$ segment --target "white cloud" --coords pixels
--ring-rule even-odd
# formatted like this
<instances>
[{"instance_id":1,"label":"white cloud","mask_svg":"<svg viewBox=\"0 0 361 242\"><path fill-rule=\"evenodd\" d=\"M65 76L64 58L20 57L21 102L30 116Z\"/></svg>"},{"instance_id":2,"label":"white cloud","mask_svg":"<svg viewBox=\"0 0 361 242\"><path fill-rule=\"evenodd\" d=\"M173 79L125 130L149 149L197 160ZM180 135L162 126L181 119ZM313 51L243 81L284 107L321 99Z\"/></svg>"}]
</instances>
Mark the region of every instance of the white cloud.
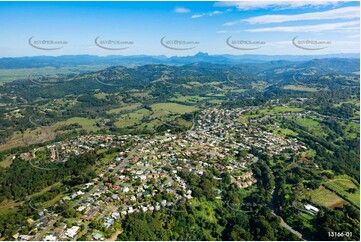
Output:
<instances>
[{"instance_id":1,"label":"white cloud","mask_svg":"<svg viewBox=\"0 0 361 242\"><path fill-rule=\"evenodd\" d=\"M270 8L282 10L280 9L292 9L306 7L322 7L331 5L335 6L339 4L338 2L334 1L304 1L292 0L290 1L227 1L217 2L216 1L215 6L220 7L235 7L241 10L266 9Z\"/></svg>"},{"instance_id":2,"label":"white cloud","mask_svg":"<svg viewBox=\"0 0 361 242\"><path fill-rule=\"evenodd\" d=\"M182 7L176 7L174 10L175 13L187 13L191 12L190 9L189 9Z\"/></svg>"},{"instance_id":3,"label":"white cloud","mask_svg":"<svg viewBox=\"0 0 361 242\"><path fill-rule=\"evenodd\" d=\"M209 16L209 17L222 14L225 12L217 11L218 10L208 13L204 13L192 15L192 18L200 18L205 16ZM227 12L229 12L228 10Z\"/></svg>"},{"instance_id":4,"label":"white cloud","mask_svg":"<svg viewBox=\"0 0 361 242\"><path fill-rule=\"evenodd\" d=\"M209 16L219 15L223 13L219 11L214 11L210 13L209 12Z\"/></svg>"},{"instance_id":5,"label":"white cloud","mask_svg":"<svg viewBox=\"0 0 361 242\"><path fill-rule=\"evenodd\" d=\"M242 20L243 21L252 24L278 23L291 21L308 20L314 20L337 19L347 19L360 18L360 7L345 7L344 8L340 8L327 11L307 13L302 14L288 15L266 15L254 17Z\"/></svg>"},{"instance_id":6,"label":"white cloud","mask_svg":"<svg viewBox=\"0 0 361 242\"><path fill-rule=\"evenodd\" d=\"M335 19L345 19L360 18L360 7L343 7L345 8L340 8L327 11L291 15L266 15L260 16L228 22L223 24L223 26L233 26L245 22L252 24L278 23L292 21L316 20Z\"/></svg>"},{"instance_id":7,"label":"white cloud","mask_svg":"<svg viewBox=\"0 0 361 242\"><path fill-rule=\"evenodd\" d=\"M240 24L243 20L237 20L235 21L227 22L222 25L223 26L232 26Z\"/></svg>"},{"instance_id":8,"label":"white cloud","mask_svg":"<svg viewBox=\"0 0 361 242\"><path fill-rule=\"evenodd\" d=\"M326 24L311 25L295 26L290 26L276 27L264 28L248 29L245 31L250 32L312 32L333 31L337 31L341 30L344 31L355 30L359 30L360 21L351 21L349 22L336 23Z\"/></svg>"},{"instance_id":9,"label":"white cloud","mask_svg":"<svg viewBox=\"0 0 361 242\"><path fill-rule=\"evenodd\" d=\"M191 18L200 18L204 16L204 14L194 14L196 15L192 15Z\"/></svg>"},{"instance_id":10,"label":"white cloud","mask_svg":"<svg viewBox=\"0 0 361 242\"><path fill-rule=\"evenodd\" d=\"M218 31L216 32L218 33L222 33L220 34L227 33L238 33L242 31L238 30L220 30Z\"/></svg>"}]
</instances>

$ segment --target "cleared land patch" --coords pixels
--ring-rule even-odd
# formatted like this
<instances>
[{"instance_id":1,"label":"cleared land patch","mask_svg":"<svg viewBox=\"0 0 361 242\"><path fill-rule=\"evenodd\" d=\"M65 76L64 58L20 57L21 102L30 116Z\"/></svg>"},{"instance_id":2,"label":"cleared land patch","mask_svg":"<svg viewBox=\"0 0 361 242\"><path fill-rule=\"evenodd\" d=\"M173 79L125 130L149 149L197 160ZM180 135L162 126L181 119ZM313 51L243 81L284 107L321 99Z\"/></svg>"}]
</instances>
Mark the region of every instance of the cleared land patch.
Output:
<instances>
[{"instance_id":1,"label":"cleared land patch","mask_svg":"<svg viewBox=\"0 0 361 242\"><path fill-rule=\"evenodd\" d=\"M7 167L11 166L12 162L13 162L12 159L12 155L8 155L10 156L7 156L4 160L0 162L0 167L6 168Z\"/></svg>"},{"instance_id":2,"label":"cleared land patch","mask_svg":"<svg viewBox=\"0 0 361 242\"><path fill-rule=\"evenodd\" d=\"M346 197L349 200L359 206L360 204L360 192L359 187L355 185L352 181L347 179L339 178L340 179L335 179L330 181L326 183L330 189L334 190L336 192L341 195ZM353 191L353 192L350 191L354 190Z\"/></svg>"},{"instance_id":3,"label":"cleared land patch","mask_svg":"<svg viewBox=\"0 0 361 242\"><path fill-rule=\"evenodd\" d=\"M206 97L194 96L177 96L179 97L172 98L169 100L174 101L190 103L196 103L205 99L207 99Z\"/></svg>"},{"instance_id":4,"label":"cleared land patch","mask_svg":"<svg viewBox=\"0 0 361 242\"><path fill-rule=\"evenodd\" d=\"M298 91L311 92L317 92L318 90L317 88L304 86L300 85L285 85L283 88L283 89L288 90Z\"/></svg>"},{"instance_id":5,"label":"cleared land patch","mask_svg":"<svg viewBox=\"0 0 361 242\"><path fill-rule=\"evenodd\" d=\"M183 105L175 103L159 103L151 105L151 107L154 112L159 111L163 111L168 113L183 114L195 111L198 109L196 107L192 106Z\"/></svg>"},{"instance_id":6,"label":"cleared land patch","mask_svg":"<svg viewBox=\"0 0 361 242\"><path fill-rule=\"evenodd\" d=\"M318 126L319 124L320 123L312 119L308 118L296 118L296 122L303 126L312 127Z\"/></svg>"},{"instance_id":7,"label":"cleared land patch","mask_svg":"<svg viewBox=\"0 0 361 242\"><path fill-rule=\"evenodd\" d=\"M310 197L312 202L316 204L324 206L330 208L338 207L342 207L345 204L347 204L347 201L346 201L335 193L323 187L319 188L319 189L308 192L308 194Z\"/></svg>"},{"instance_id":8,"label":"cleared land patch","mask_svg":"<svg viewBox=\"0 0 361 242\"><path fill-rule=\"evenodd\" d=\"M59 122L53 125L54 126L57 128L60 126L72 124L76 123L82 126L82 129L84 129L87 131L96 131L100 129L96 126L96 122L95 120L81 117L74 117L65 121Z\"/></svg>"},{"instance_id":9,"label":"cleared land patch","mask_svg":"<svg viewBox=\"0 0 361 242\"><path fill-rule=\"evenodd\" d=\"M127 106L117 108L113 109L110 110L105 113L109 114L115 114L125 111L131 110L137 108L142 104L139 103L134 103L136 104L131 104Z\"/></svg>"}]
</instances>

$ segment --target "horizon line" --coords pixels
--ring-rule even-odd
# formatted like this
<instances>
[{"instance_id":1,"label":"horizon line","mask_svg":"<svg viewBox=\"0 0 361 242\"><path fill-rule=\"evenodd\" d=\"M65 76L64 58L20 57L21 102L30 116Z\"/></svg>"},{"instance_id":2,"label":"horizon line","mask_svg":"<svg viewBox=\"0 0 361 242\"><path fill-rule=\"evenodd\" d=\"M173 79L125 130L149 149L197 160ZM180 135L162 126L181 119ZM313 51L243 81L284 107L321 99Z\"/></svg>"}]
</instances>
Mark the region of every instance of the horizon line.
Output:
<instances>
[{"instance_id":1,"label":"horizon line","mask_svg":"<svg viewBox=\"0 0 361 242\"><path fill-rule=\"evenodd\" d=\"M83 56L104 57L138 57L142 56L147 57L164 57L168 59L170 58L177 57L194 57L201 54L209 56L215 56L213 57L220 56L317 56L338 55L360 55L360 52L350 52L332 53L314 54L316 53L310 54L250 54L252 53L246 54L210 54L206 52L199 52L193 55L186 55L182 56L180 55L176 55L168 56L163 54L155 55L140 54L136 55L117 55L115 54L111 55L107 55L85 54L80 54L58 55L42 55L24 56L20 56L14 57L4 56L0 57L0 59L9 58L24 58L45 57L56 57L77 56Z\"/></svg>"}]
</instances>

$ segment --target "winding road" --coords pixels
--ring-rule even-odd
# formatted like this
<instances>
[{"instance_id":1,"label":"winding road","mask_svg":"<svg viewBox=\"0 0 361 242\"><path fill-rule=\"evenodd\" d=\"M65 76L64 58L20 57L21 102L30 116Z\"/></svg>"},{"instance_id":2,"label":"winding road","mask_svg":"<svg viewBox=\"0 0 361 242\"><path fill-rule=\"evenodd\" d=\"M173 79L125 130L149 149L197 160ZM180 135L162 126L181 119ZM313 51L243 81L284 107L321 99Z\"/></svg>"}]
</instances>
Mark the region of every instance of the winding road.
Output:
<instances>
[{"instance_id":1,"label":"winding road","mask_svg":"<svg viewBox=\"0 0 361 242\"><path fill-rule=\"evenodd\" d=\"M302 237L304 236L299 232L295 230L283 220L283 218L276 214L274 210L275 206L275 202L276 194L274 193L275 191L275 187L274 187L271 194L272 194L271 197L270 207L272 214L279 218L280 218L281 222L281 226L283 227L295 235L299 238L303 240L306 240Z\"/></svg>"}]
</instances>

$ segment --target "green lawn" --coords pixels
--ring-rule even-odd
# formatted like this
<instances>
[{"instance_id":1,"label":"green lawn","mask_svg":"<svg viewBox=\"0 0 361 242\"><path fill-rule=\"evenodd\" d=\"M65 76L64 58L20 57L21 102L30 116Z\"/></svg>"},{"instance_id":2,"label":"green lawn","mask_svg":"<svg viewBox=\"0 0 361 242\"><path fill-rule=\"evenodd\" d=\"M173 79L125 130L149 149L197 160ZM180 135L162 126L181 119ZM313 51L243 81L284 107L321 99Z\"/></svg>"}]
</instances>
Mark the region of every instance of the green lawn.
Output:
<instances>
[{"instance_id":1,"label":"green lawn","mask_svg":"<svg viewBox=\"0 0 361 242\"><path fill-rule=\"evenodd\" d=\"M0 167L1 167L5 168L10 166L11 165L13 161L12 159L12 155L10 155L6 157L5 158L4 160L0 161Z\"/></svg>"},{"instance_id":2,"label":"green lawn","mask_svg":"<svg viewBox=\"0 0 361 242\"><path fill-rule=\"evenodd\" d=\"M183 114L193 112L197 110L197 108L193 106L190 106L173 103L159 103L155 104L152 104L151 107L153 111L163 111L169 113L179 114Z\"/></svg>"},{"instance_id":3,"label":"green lawn","mask_svg":"<svg viewBox=\"0 0 361 242\"><path fill-rule=\"evenodd\" d=\"M318 89L313 87L309 87L301 85L285 85L283 88L283 89L297 91L311 92L315 92L319 90Z\"/></svg>"},{"instance_id":4,"label":"green lawn","mask_svg":"<svg viewBox=\"0 0 361 242\"><path fill-rule=\"evenodd\" d=\"M137 111L128 114L124 114L120 116L118 120L115 124L116 127L122 128L126 127L133 126L140 123L142 119L145 115L150 113L150 111L146 109L142 108L144 109L135 110Z\"/></svg>"},{"instance_id":5,"label":"green lawn","mask_svg":"<svg viewBox=\"0 0 361 242\"><path fill-rule=\"evenodd\" d=\"M319 124L320 123L312 119L308 118L296 118L296 122L303 126L312 127L318 126Z\"/></svg>"},{"instance_id":6,"label":"green lawn","mask_svg":"<svg viewBox=\"0 0 361 242\"><path fill-rule=\"evenodd\" d=\"M294 107L288 106L279 106L275 107L271 110L273 113L286 112L300 112L304 110L303 108Z\"/></svg>"},{"instance_id":7,"label":"green lawn","mask_svg":"<svg viewBox=\"0 0 361 242\"><path fill-rule=\"evenodd\" d=\"M304 110L303 108L294 107L290 106L278 106L274 107L270 107L262 109L259 109L258 112L260 114L271 114L284 113L293 112L291 113L296 113L300 112Z\"/></svg>"},{"instance_id":8,"label":"green lawn","mask_svg":"<svg viewBox=\"0 0 361 242\"><path fill-rule=\"evenodd\" d=\"M207 99L206 97L194 96L182 96L180 95L178 96L169 100L174 101L190 103L196 103L205 99Z\"/></svg>"},{"instance_id":9,"label":"green lawn","mask_svg":"<svg viewBox=\"0 0 361 242\"><path fill-rule=\"evenodd\" d=\"M196 198L193 198L191 202L191 206L195 208L197 212L195 214L198 219L202 219L205 221L209 221L210 223L214 223L217 221L216 216L214 209L215 207L215 203L208 201L200 201Z\"/></svg>"},{"instance_id":10,"label":"green lawn","mask_svg":"<svg viewBox=\"0 0 361 242\"><path fill-rule=\"evenodd\" d=\"M273 133L277 134L288 135L292 136L297 137L298 133L295 132L289 129L285 128L280 128L276 130L273 130Z\"/></svg>"},{"instance_id":11,"label":"green lawn","mask_svg":"<svg viewBox=\"0 0 361 242\"><path fill-rule=\"evenodd\" d=\"M319 189L311 191L310 191L307 193L307 197L310 197L312 202L316 204L317 205L321 205L330 208L341 206L348 203L345 200L333 192L325 188L319 188Z\"/></svg>"},{"instance_id":12,"label":"green lawn","mask_svg":"<svg viewBox=\"0 0 361 242\"><path fill-rule=\"evenodd\" d=\"M109 114L115 114L119 113L123 111L126 111L138 108L141 104L139 103L133 103L135 104L131 104L127 106L117 108L113 109L110 110L105 113Z\"/></svg>"},{"instance_id":13,"label":"green lawn","mask_svg":"<svg viewBox=\"0 0 361 242\"><path fill-rule=\"evenodd\" d=\"M74 117L65 121L59 122L53 125L54 126L58 127L59 126L67 125L75 123L77 123L82 126L82 128L86 130L87 131L97 131L100 129L96 126L96 122L94 119L90 119L81 117Z\"/></svg>"},{"instance_id":14,"label":"green lawn","mask_svg":"<svg viewBox=\"0 0 361 242\"><path fill-rule=\"evenodd\" d=\"M339 178L335 179L326 183L331 189L344 196L356 204L360 205L360 191L359 187L354 184L351 180L342 178ZM351 193L347 190L351 188L353 188L357 189L355 193Z\"/></svg>"}]
</instances>

